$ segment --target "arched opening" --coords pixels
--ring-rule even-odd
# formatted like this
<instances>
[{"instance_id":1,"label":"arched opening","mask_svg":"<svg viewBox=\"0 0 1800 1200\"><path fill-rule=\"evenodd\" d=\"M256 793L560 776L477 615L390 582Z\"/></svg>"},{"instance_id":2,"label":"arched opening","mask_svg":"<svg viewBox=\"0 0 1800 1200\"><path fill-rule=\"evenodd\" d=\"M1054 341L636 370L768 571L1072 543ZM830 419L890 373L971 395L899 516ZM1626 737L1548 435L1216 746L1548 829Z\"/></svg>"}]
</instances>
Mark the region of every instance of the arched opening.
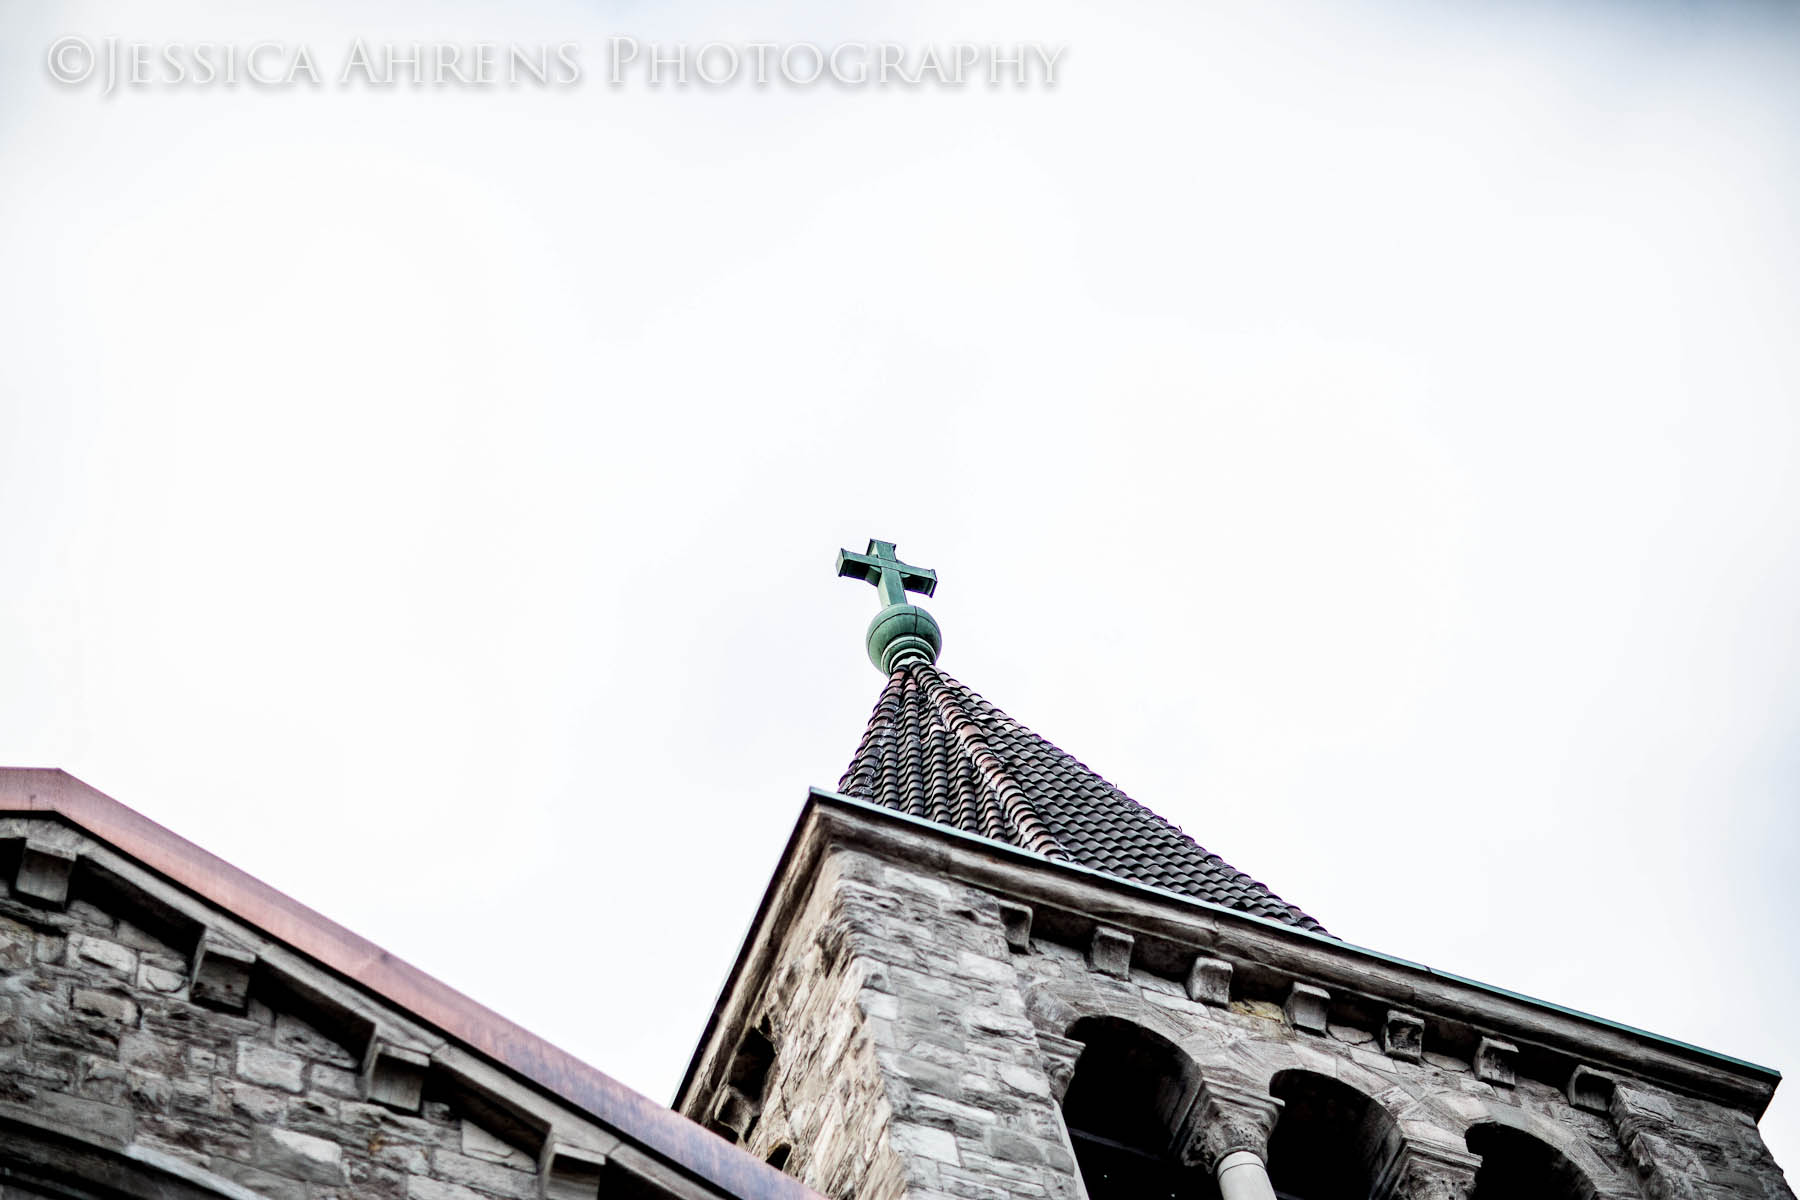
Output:
<instances>
[{"instance_id":1,"label":"arched opening","mask_svg":"<svg viewBox=\"0 0 1800 1200\"><path fill-rule=\"evenodd\" d=\"M1271 1183L1281 1200L1367 1200L1388 1162L1399 1149L1400 1131L1386 1110L1358 1091L1331 1078L1301 1070L1280 1071L1271 1082L1270 1092L1284 1104L1270 1141L1268 1167Z\"/></svg>"},{"instance_id":2,"label":"arched opening","mask_svg":"<svg viewBox=\"0 0 1800 1200\"><path fill-rule=\"evenodd\" d=\"M1173 1139L1196 1095L1200 1077L1192 1061L1169 1040L1131 1023L1110 1018L1086 1018L1070 1029L1068 1036L1084 1044L1063 1103L1063 1111L1089 1200L1206 1200L1217 1197L1216 1185L1201 1171L1180 1167Z\"/></svg>"},{"instance_id":3,"label":"arched opening","mask_svg":"<svg viewBox=\"0 0 1800 1200\"><path fill-rule=\"evenodd\" d=\"M36 1125L34 1114L20 1113L17 1117L0 1114L0 1196L22 1200L156 1200L223 1200L227 1197L261 1197L248 1189L186 1162L169 1158L157 1165L136 1160L117 1146L100 1144L73 1130Z\"/></svg>"},{"instance_id":4,"label":"arched opening","mask_svg":"<svg viewBox=\"0 0 1800 1200\"><path fill-rule=\"evenodd\" d=\"M1472 1127L1465 1138L1469 1149L1481 1159L1471 1200L1597 1200L1596 1190L1579 1168L1553 1147L1521 1130L1494 1122Z\"/></svg>"}]
</instances>

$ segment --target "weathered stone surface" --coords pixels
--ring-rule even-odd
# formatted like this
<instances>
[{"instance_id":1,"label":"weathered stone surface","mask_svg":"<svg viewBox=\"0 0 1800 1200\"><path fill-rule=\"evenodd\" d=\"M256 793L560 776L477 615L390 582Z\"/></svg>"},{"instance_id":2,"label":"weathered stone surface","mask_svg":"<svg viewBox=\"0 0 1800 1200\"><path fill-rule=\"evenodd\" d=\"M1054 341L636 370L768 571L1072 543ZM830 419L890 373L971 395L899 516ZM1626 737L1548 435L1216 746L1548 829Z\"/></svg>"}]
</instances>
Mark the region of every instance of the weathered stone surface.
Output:
<instances>
[{"instance_id":1,"label":"weathered stone surface","mask_svg":"<svg viewBox=\"0 0 1800 1200\"><path fill-rule=\"evenodd\" d=\"M278 1127L257 1129L256 1134L257 1165L274 1174L321 1183L342 1183L345 1177L343 1149L338 1143L324 1138Z\"/></svg>"},{"instance_id":2,"label":"weathered stone surface","mask_svg":"<svg viewBox=\"0 0 1800 1200\"><path fill-rule=\"evenodd\" d=\"M246 1009L252 969L255 963L255 954L214 937L207 937L202 939L194 957L190 994L195 1003L229 1012L243 1013Z\"/></svg>"},{"instance_id":3,"label":"weathered stone surface","mask_svg":"<svg viewBox=\"0 0 1800 1200\"><path fill-rule=\"evenodd\" d=\"M122 1025L132 1025L136 1023L139 1011L136 1004L126 995L117 991L77 988L73 990L72 1003L75 1010L92 1014Z\"/></svg>"},{"instance_id":4,"label":"weathered stone surface","mask_svg":"<svg viewBox=\"0 0 1800 1200\"><path fill-rule=\"evenodd\" d=\"M1131 935L1115 929L1099 926L1094 931L1089 948L1089 965L1095 970L1103 974L1124 978L1129 976L1134 939Z\"/></svg>"},{"instance_id":5,"label":"weathered stone surface","mask_svg":"<svg viewBox=\"0 0 1800 1200\"><path fill-rule=\"evenodd\" d=\"M546 1144L542 1172L542 1200L596 1200L599 1194L606 1160L603 1154L552 1141Z\"/></svg>"},{"instance_id":6,"label":"weathered stone surface","mask_svg":"<svg viewBox=\"0 0 1800 1200\"><path fill-rule=\"evenodd\" d=\"M366 1053L361 1082L364 1099L403 1112L418 1113L422 1102L425 1077L429 1064L429 1055L376 1038L372 1040Z\"/></svg>"},{"instance_id":7,"label":"weathered stone surface","mask_svg":"<svg viewBox=\"0 0 1800 1200\"><path fill-rule=\"evenodd\" d=\"M1029 949L1033 912L1029 906L1000 901L999 909L1005 936L1009 948L1015 951L1023 952Z\"/></svg>"},{"instance_id":8,"label":"weathered stone surface","mask_svg":"<svg viewBox=\"0 0 1800 1200\"><path fill-rule=\"evenodd\" d=\"M1417 1015L1389 1009L1383 1020L1380 1039L1383 1050L1389 1057L1403 1061L1418 1062L1423 1058L1424 1032L1424 1021Z\"/></svg>"},{"instance_id":9,"label":"weathered stone surface","mask_svg":"<svg viewBox=\"0 0 1800 1200\"><path fill-rule=\"evenodd\" d=\"M1284 1011L1289 1021L1295 1028L1311 1033L1326 1033L1329 1022L1330 995L1326 990L1310 985L1296 982L1289 987L1284 1007Z\"/></svg>"},{"instance_id":10,"label":"weathered stone surface","mask_svg":"<svg viewBox=\"0 0 1800 1200\"><path fill-rule=\"evenodd\" d=\"M305 1060L298 1056L255 1041L246 1039L238 1043L236 1050L236 1073L240 1079L297 1094L304 1091Z\"/></svg>"},{"instance_id":11,"label":"weathered stone surface","mask_svg":"<svg viewBox=\"0 0 1800 1200\"><path fill-rule=\"evenodd\" d=\"M1188 973L1185 986L1187 994L1191 999L1207 1004L1224 1007L1230 1003L1233 967L1230 961L1203 955L1196 957Z\"/></svg>"},{"instance_id":12,"label":"weathered stone surface","mask_svg":"<svg viewBox=\"0 0 1800 1200\"><path fill-rule=\"evenodd\" d=\"M1480 1160L1474 1156L1439 1144L1415 1141L1403 1144L1393 1168L1396 1182L1391 1193L1392 1200L1468 1200L1473 1194Z\"/></svg>"},{"instance_id":13,"label":"weathered stone surface","mask_svg":"<svg viewBox=\"0 0 1800 1200\"><path fill-rule=\"evenodd\" d=\"M1268 1156L1268 1142L1280 1114L1282 1102L1264 1093L1215 1081L1203 1081L1190 1113L1187 1127L1180 1136L1182 1161L1199 1167L1209 1175L1215 1173L1221 1160L1234 1153L1248 1152L1265 1161Z\"/></svg>"},{"instance_id":14,"label":"weathered stone surface","mask_svg":"<svg viewBox=\"0 0 1800 1200\"><path fill-rule=\"evenodd\" d=\"M307 1013L288 1008L289 991L256 992L258 956L230 937L209 930L189 952L164 943L135 911L110 912L84 895L65 896L61 909L17 903L16 880L0 908L0 1120L14 1120L97 1146L128 1148L135 1161L197 1171L223 1188L241 1187L267 1200L536 1200L542 1187L536 1146L522 1152L444 1104L419 1101L430 1057L380 1037L379 1078L404 1073L405 1087L389 1081L375 1090L378 1103L363 1103L359 1081L363 1044L345 1045ZM563 1137L558 1200L595 1200L603 1156ZM294 979L293 991L323 1005L334 982ZM507 1085L490 1078L487 1095L498 1096ZM618 1140L597 1126L585 1138Z\"/></svg>"},{"instance_id":15,"label":"weathered stone surface","mask_svg":"<svg viewBox=\"0 0 1800 1200\"><path fill-rule=\"evenodd\" d=\"M1516 1081L1515 1066L1518 1054L1517 1047L1510 1043L1498 1039L1483 1037L1478 1043L1471 1065L1477 1079L1502 1087L1512 1087Z\"/></svg>"},{"instance_id":16,"label":"weathered stone surface","mask_svg":"<svg viewBox=\"0 0 1800 1200\"><path fill-rule=\"evenodd\" d=\"M1493 1125L1537 1141L1574 1165L1598 1200L1790 1196L1747 1116L1725 1104L1654 1089L1618 1090L1603 1119L1562 1079L1519 1076L1565 1059L1539 1053L1522 1065L1503 1036L1512 1003L1485 993L1467 1016L1440 1003L1448 985L1384 963L1365 963L1344 983L1342 949L1322 942L1277 946L1261 927L1232 930L1223 916L1195 915L1192 942L1177 939L1180 916L1096 887L1092 908L1081 909L1082 885L1045 868L1018 868L994 894L963 882L985 864L949 869L942 846L886 855L860 843L821 850L813 875L783 882L799 899L758 951L767 968L736 982L725 1011L725 1042L773 1012L781 1033L758 1113L742 1141L755 1154L781 1153L787 1169L828 1194L867 1200L1072 1200L1082 1194L1060 1106L1096 1021L1132 1024L1175 1048L1192 1068L1164 1098L1195 1167L1237 1150L1265 1154L1280 1108L1272 1091L1307 1076L1367 1100L1372 1115L1358 1129L1373 1194L1387 1200L1465 1200L1479 1163L1467 1148L1470 1130ZM702 1115L727 1086L726 1062L702 1055L686 1110ZM1021 907L1032 896L1030 937L1008 938L1008 906ZM1544 1026L1521 1021L1517 1044L1545 1045ZM1229 983L1195 988L1196 957ZM1139 937L1127 948L1106 934L1128 918ZM1525 1014L1567 1033L1566 1014ZM1424 1049L1427 1024L1444 1044ZM1027 870L1047 876L1034 891Z\"/></svg>"},{"instance_id":17,"label":"weathered stone surface","mask_svg":"<svg viewBox=\"0 0 1800 1200\"><path fill-rule=\"evenodd\" d=\"M68 940L68 954L79 962L75 965L95 965L120 976L129 978L135 975L138 965L137 952L121 944L101 937L85 934L76 934Z\"/></svg>"},{"instance_id":18,"label":"weathered stone surface","mask_svg":"<svg viewBox=\"0 0 1800 1200\"><path fill-rule=\"evenodd\" d=\"M1569 1103L1576 1108L1586 1111L1604 1114L1608 1112L1616 1080L1612 1075L1594 1070L1584 1065L1579 1065L1574 1068L1566 1090Z\"/></svg>"},{"instance_id":19,"label":"weathered stone surface","mask_svg":"<svg viewBox=\"0 0 1800 1200\"><path fill-rule=\"evenodd\" d=\"M77 857L74 852L34 838L27 838L21 850L21 857L13 888L14 894L22 900L52 908L62 908L68 901L70 875Z\"/></svg>"}]
</instances>

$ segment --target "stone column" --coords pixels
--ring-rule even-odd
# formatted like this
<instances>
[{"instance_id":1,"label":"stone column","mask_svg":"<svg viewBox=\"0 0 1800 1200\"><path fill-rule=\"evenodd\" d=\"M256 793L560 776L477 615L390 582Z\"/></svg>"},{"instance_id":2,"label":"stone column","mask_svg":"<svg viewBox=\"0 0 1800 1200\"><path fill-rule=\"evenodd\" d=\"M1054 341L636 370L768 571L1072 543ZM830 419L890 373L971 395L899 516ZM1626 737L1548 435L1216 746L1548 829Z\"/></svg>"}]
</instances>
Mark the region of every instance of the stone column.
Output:
<instances>
[{"instance_id":1,"label":"stone column","mask_svg":"<svg viewBox=\"0 0 1800 1200\"><path fill-rule=\"evenodd\" d=\"M1266 1167L1268 1141L1280 1113L1282 1102L1268 1095L1210 1080L1204 1083L1191 1109L1182 1135L1182 1162L1202 1167L1218 1181L1223 1200L1276 1200Z\"/></svg>"}]
</instances>

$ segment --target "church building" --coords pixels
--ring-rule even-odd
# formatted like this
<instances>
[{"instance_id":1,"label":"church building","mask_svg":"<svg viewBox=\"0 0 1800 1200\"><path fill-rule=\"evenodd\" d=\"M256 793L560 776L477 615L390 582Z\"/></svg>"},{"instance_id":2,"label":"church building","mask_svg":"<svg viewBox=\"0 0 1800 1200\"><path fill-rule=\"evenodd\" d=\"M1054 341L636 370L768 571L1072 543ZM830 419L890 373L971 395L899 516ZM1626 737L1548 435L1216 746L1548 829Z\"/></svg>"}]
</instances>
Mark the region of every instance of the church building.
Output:
<instances>
[{"instance_id":1,"label":"church building","mask_svg":"<svg viewBox=\"0 0 1800 1200\"><path fill-rule=\"evenodd\" d=\"M871 542L864 554L839 553L838 573L874 584L882 605L868 631L868 655L886 682L837 791L812 790L670 1108L642 1096L59 771L0 770L0 1200L822 1200L1708 1200L1794 1197L1757 1131L1780 1075L1756 1065L1349 944L937 668L940 628L906 593L933 593L935 573L900 562L892 543Z\"/></svg>"}]
</instances>

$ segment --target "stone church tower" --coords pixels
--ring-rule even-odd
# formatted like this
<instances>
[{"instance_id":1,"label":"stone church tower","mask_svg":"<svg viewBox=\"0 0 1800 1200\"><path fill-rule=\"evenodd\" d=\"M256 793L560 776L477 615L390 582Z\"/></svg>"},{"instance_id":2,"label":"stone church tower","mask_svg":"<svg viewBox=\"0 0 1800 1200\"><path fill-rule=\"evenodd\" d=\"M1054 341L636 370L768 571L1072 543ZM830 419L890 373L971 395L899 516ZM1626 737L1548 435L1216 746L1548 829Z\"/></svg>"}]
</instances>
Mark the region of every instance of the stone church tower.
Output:
<instances>
[{"instance_id":1,"label":"stone church tower","mask_svg":"<svg viewBox=\"0 0 1800 1200\"><path fill-rule=\"evenodd\" d=\"M1793 1197L1756 1128L1780 1076L1764 1068L1349 944L938 669L939 628L904 592L932 593L936 576L898 561L891 544L872 542L866 555L840 554L839 571L877 584L884 606L869 630L869 654L887 682L838 792L812 792L676 1100L679 1110L834 1200L1366 1200L1682 1200Z\"/></svg>"}]
</instances>

